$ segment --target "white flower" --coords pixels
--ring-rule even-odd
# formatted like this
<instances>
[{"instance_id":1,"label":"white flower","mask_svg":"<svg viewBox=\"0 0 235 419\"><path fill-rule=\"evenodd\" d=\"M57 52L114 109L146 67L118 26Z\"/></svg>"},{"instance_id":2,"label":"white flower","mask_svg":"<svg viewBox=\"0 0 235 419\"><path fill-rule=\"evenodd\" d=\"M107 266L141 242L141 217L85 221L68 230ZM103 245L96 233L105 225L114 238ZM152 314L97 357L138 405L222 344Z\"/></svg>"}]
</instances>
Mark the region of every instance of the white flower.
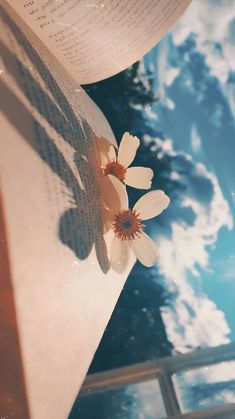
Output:
<instances>
[{"instance_id":1,"label":"white flower","mask_svg":"<svg viewBox=\"0 0 235 419\"><path fill-rule=\"evenodd\" d=\"M149 267L152 266L159 256L158 248L154 241L143 231L144 227L142 221L153 218L161 213L168 205L170 201L169 197L161 190L152 191L147 193L138 200L132 209L129 209L128 197L125 186L113 176L111 174L109 178L117 192L117 196L109 201L109 206L110 210L106 219L106 231L112 229L114 236L111 243L110 250L110 264L113 270L120 273L126 269L129 259L130 251L133 251L138 260L144 265Z\"/></svg>"},{"instance_id":2,"label":"white flower","mask_svg":"<svg viewBox=\"0 0 235 419\"><path fill-rule=\"evenodd\" d=\"M134 167L128 168L134 159L138 148L140 144L139 139L135 136L133 136L126 132L123 136L119 146L117 153L114 146L110 144L107 140L101 137L98 142L98 146L100 151L101 165L102 171L104 175L112 175L121 181L130 186L141 189L148 189L151 187L151 183L153 175L153 171L149 168L141 167Z\"/></svg>"}]
</instances>

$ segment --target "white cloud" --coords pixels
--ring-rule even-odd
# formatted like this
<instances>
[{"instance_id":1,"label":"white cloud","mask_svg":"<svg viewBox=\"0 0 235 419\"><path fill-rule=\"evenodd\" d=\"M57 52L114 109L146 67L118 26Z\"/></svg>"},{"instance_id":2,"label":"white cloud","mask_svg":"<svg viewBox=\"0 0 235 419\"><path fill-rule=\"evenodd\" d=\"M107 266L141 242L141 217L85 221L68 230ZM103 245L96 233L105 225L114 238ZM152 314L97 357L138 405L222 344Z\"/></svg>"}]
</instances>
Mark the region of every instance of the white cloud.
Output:
<instances>
[{"instance_id":1,"label":"white cloud","mask_svg":"<svg viewBox=\"0 0 235 419\"><path fill-rule=\"evenodd\" d=\"M200 136L199 136L195 125L194 124L191 130L191 142L192 150L197 154L202 151L201 146L201 141Z\"/></svg>"},{"instance_id":2,"label":"white cloud","mask_svg":"<svg viewBox=\"0 0 235 419\"><path fill-rule=\"evenodd\" d=\"M137 110L142 110L142 106L143 105L139 104L130 103L130 107Z\"/></svg>"},{"instance_id":3,"label":"white cloud","mask_svg":"<svg viewBox=\"0 0 235 419\"><path fill-rule=\"evenodd\" d=\"M235 10L235 0L225 0L222 2L211 0L193 0L184 15L176 24L172 33L174 44L181 45L191 33L196 34L196 42L198 51L204 54L212 75L216 76L224 85L228 80L230 71L235 71L235 32L234 28Z\"/></svg>"},{"instance_id":4,"label":"white cloud","mask_svg":"<svg viewBox=\"0 0 235 419\"><path fill-rule=\"evenodd\" d=\"M206 368L203 368L195 370L194 372L198 374L199 376L204 378L204 382L211 383L222 382L226 381L233 380L235 379L235 372L234 374L235 368L235 361L226 361L228 362L223 362L216 364L207 366ZM193 375L193 371L189 375L188 373L189 378L189 382L191 381L190 378L194 381Z\"/></svg>"},{"instance_id":5,"label":"white cloud","mask_svg":"<svg viewBox=\"0 0 235 419\"><path fill-rule=\"evenodd\" d=\"M204 408L219 404L230 403L234 403L235 391L229 388L229 380L233 381L235 378L234 370L235 364L234 360L227 362L223 362L205 367L199 368L178 373L173 375L173 380L179 400L181 406L185 406L185 400L187 404L186 410L191 410L198 387L203 386L209 390L209 388L213 389L213 384L222 383L226 384L227 388L219 386L217 392L204 391L198 401L197 400L198 407L200 406Z\"/></svg>"},{"instance_id":6,"label":"white cloud","mask_svg":"<svg viewBox=\"0 0 235 419\"><path fill-rule=\"evenodd\" d=\"M216 103L215 106L213 113L212 112L209 118L210 122L214 125L215 128L220 128L222 123L222 120L224 112L224 108L221 103Z\"/></svg>"},{"instance_id":7,"label":"white cloud","mask_svg":"<svg viewBox=\"0 0 235 419\"><path fill-rule=\"evenodd\" d=\"M128 397L133 399L134 403L131 404L131 412L126 410L126 417L134 417L137 419L143 419L155 417L157 411L159 417L165 417L165 410L158 380L156 379L148 381L130 385L125 389L125 393Z\"/></svg>"},{"instance_id":8,"label":"white cloud","mask_svg":"<svg viewBox=\"0 0 235 419\"><path fill-rule=\"evenodd\" d=\"M148 105L147 104L144 108L144 110L146 114L146 115L149 119L157 121L159 119L157 113L153 111L152 107Z\"/></svg>"},{"instance_id":9,"label":"white cloud","mask_svg":"<svg viewBox=\"0 0 235 419\"><path fill-rule=\"evenodd\" d=\"M194 38L196 43L196 50L205 57L205 61L209 69L209 74L215 77L219 80L221 88L228 101L231 111L235 116L235 83L231 81L230 74L235 71L235 0L225 0L221 1L213 0L193 0L184 14L176 23L170 35L176 47L182 45L190 34L194 34ZM167 103L167 90L180 75L181 80L188 89L194 91L193 81L191 79L191 75L190 70L183 66L181 70L182 62L172 65L169 61L169 51L171 54L171 43L169 37L165 37L158 46L156 59L157 79L157 87L162 105L172 109ZM206 87L206 84L201 84L199 89L196 93L196 100L199 105L203 101ZM222 106L212 118L215 124L219 124L222 116ZM184 64L190 61L190 55L185 52L184 59Z\"/></svg>"},{"instance_id":10,"label":"white cloud","mask_svg":"<svg viewBox=\"0 0 235 419\"><path fill-rule=\"evenodd\" d=\"M175 171L171 171L170 176L171 180L176 180L174 181L180 180L181 177L179 173Z\"/></svg>"},{"instance_id":11,"label":"white cloud","mask_svg":"<svg viewBox=\"0 0 235 419\"><path fill-rule=\"evenodd\" d=\"M171 99L166 97L165 100L165 105L168 109L172 110L175 109L175 104Z\"/></svg>"},{"instance_id":12,"label":"white cloud","mask_svg":"<svg viewBox=\"0 0 235 419\"><path fill-rule=\"evenodd\" d=\"M215 303L208 298L203 292L200 285L201 281L200 270L209 271L209 248L216 244L218 233L223 226L232 229L233 221L229 206L223 195L216 176L203 165L199 163L194 166L194 171L210 182L213 188L213 195L209 203L205 204L187 195L182 197L181 207L191 208L195 215L194 225L189 225L183 221L173 221L171 238L162 237L157 240L161 250L161 255L159 263L159 268L165 279L167 288L175 296L171 305L163 308L162 314L168 337L178 351L184 352L191 348L208 345L214 346L229 342L228 335L230 331L223 312L218 309ZM177 156L170 140L164 141L157 139L155 144L159 148L163 147L162 152L172 156ZM191 282L192 278L197 279L200 292L195 290ZM190 160L190 156L180 153L186 160ZM190 187L190 174L187 179Z\"/></svg>"},{"instance_id":13,"label":"white cloud","mask_svg":"<svg viewBox=\"0 0 235 419\"><path fill-rule=\"evenodd\" d=\"M168 58L169 46L166 38L161 41L158 47L157 63L156 67L157 71L157 81L158 79L157 91L162 105L170 109L174 109L175 105L173 101L167 97L166 88L171 86L180 73L180 68L176 67L172 67L168 62Z\"/></svg>"},{"instance_id":14,"label":"white cloud","mask_svg":"<svg viewBox=\"0 0 235 419\"><path fill-rule=\"evenodd\" d=\"M216 260L214 264L214 270L215 268L218 275L219 281L222 282L233 283L235 288L234 280L235 276L235 255L230 253L229 257L222 259Z\"/></svg>"},{"instance_id":15,"label":"white cloud","mask_svg":"<svg viewBox=\"0 0 235 419\"><path fill-rule=\"evenodd\" d=\"M178 76L180 72L180 69L176 67L169 67L165 73L165 84L168 86L170 86Z\"/></svg>"}]
</instances>

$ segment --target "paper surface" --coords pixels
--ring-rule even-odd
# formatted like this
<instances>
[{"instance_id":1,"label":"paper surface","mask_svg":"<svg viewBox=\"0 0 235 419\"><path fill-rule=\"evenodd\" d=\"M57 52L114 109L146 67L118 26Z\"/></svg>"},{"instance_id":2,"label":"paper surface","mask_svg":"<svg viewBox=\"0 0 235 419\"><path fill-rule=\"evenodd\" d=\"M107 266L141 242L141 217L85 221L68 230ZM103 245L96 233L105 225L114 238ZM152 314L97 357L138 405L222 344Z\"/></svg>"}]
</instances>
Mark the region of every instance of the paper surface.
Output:
<instances>
[{"instance_id":1,"label":"paper surface","mask_svg":"<svg viewBox=\"0 0 235 419\"><path fill-rule=\"evenodd\" d=\"M0 77L1 113L0 159L1 187L6 225L13 291L23 368L31 419L64 419L68 415L128 274L118 275L108 269L106 244L102 235L101 202L97 177L97 159L95 135L102 135L114 141L112 132L102 113L79 86L71 79L41 45L37 45L37 51L33 47L35 39L27 40L12 20L2 12ZM2 411L0 416L10 412Z\"/></svg>"},{"instance_id":2,"label":"paper surface","mask_svg":"<svg viewBox=\"0 0 235 419\"><path fill-rule=\"evenodd\" d=\"M75 79L81 84L94 82L114 75L137 61L163 37L184 11L189 4L191 0L94 0L63 0L59 1L53 0L39 0L35 1L17 0L6 0L37 35Z\"/></svg>"}]
</instances>

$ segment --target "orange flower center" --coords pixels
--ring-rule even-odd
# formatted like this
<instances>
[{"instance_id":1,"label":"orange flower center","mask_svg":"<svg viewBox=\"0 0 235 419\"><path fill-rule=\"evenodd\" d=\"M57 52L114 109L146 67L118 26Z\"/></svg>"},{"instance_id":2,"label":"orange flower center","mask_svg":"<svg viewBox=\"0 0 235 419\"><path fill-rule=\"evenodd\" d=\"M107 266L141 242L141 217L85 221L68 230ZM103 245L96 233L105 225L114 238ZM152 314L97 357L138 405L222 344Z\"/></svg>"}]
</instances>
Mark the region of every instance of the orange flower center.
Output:
<instances>
[{"instance_id":1,"label":"orange flower center","mask_svg":"<svg viewBox=\"0 0 235 419\"><path fill-rule=\"evenodd\" d=\"M113 161L106 164L105 169L104 167L103 171L105 175L109 175L109 174L114 176L120 180L122 181L125 179L126 169L124 166L117 162Z\"/></svg>"},{"instance_id":2,"label":"orange flower center","mask_svg":"<svg viewBox=\"0 0 235 419\"><path fill-rule=\"evenodd\" d=\"M143 226L141 223L141 219L139 218L139 214L136 213L135 210L131 210L127 209L129 210L124 210L115 215L115 218L113 224L113 230L115 234L119 239L124 240L132 240L139 236L142 232L143 230Z\"/></svg>"}]
</instances>

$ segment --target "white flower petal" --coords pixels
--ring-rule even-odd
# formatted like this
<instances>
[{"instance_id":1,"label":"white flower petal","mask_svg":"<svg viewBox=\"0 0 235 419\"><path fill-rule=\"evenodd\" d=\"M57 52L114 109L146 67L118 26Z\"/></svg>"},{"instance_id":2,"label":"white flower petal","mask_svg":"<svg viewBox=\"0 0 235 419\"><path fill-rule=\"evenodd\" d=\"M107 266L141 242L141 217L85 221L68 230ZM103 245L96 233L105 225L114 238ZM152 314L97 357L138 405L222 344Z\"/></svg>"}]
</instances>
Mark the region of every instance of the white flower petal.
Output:
<instances>
[{"instance_id":1,"label":"white flower petal","mask_svg":"<svg viewBox=\"0 0 235 419\"><path fill-rule=\"evenodd\" d=\"M128 197L125 185L119 180L115 177L111 175L106 176L102 174L100 181L100 185L102 197L104 203L108 209L114 213L117 213L122 210L127 209L129 204L128 201Z\"/></svg>"},{"instance_id":2,"label":"white flower petal","mask_svg":"<svg viewBox=\"0 0 235 419\"><path fill-rule=\"evenodd\" d=\"M151 267L157 261L159 257L159 253L158 248L156 244L147 234L143 233L139 237L135 238L131 243L131 248L137 258L144 266Z\"/></svg>"},{"instance_id":3,"label":"white flower petal","mask_svg":"<svg viewBox=\"0 0 235 419\"><path fill-rule=\"evenodd\" d=\"M112 161L116 161L116 152L114 147L106 138L102 137L96 137L96 140L99 151L101 162L102 167L104 167L108 162Z\"/></svg>"},{"instance_id":4,"label":"white flower petal","mask_svg":"<svg viewBox=\"0 0 235 419\"><path fill-rule=\"evenodd\" d=\"M103 224L103 233L105 234L109 232L111 230L113 221L114 221L115 215L110 211L104 208L102 208Z\"/></svg>"},{"instance_id":5,"label":"white flower petal","mask_svg":"<svg viewBox=\"0 0 235 419\"><path fill-rule=\"evenodd\" d=\"M124 167L128 167L132 162L134 159L136 154L136 150L137 150L140 144L140 142L138 138L131 135L127 132L123 134L123 136L119 146L118 155L118 159L117 157L118 162L124 166Z\"/></svg>"},{"instance_id":6,"label":"white flower petal","mask_svg":"<svg viewBox=\"0 0 235 419\"><path fill-rule=\"evenodd\" d=\"M140 218L143 220L149 219L154 217L158 215L165 209L166 209L169 204L170 200L168 196L161 190L156 190L147 193L138 200L133 209L138 213L140 214Z\"/></svg>"},{"instance_id":7,"label":"white flower petal","mask_svg":"<svg viewBox=\"0 0 235 419\"><path fill-rule=\"evenodd\" d=\"M132 168L128 168L125 177L125 183L130 186L141 189L149 189L151 186L153 176L153 172L150 168L140 167L130 167Z\"/></svg>"},{"instance_id":8,"label":"white flower petal","mask_svg":"<svg viewBox=\"0 0 235 419\"><path fill-rule=\"evenodd\" d=\"M116 161L116 152L114 146L110 145L108 152L108 155L109 161Z\"/></svg>"},{"instance_id":9,"label":"white flower petal","mask_svg":"<svg viewBox=\"0 0 235 419\"><path fill-rule=\"evenodd\" d=\"M110 248L110 265L113 270L119 273L123 273L127 267L130 255L130 250L129 246L127 242L119 239L115 236L114 236L111 243Z\"/></svg>"},{"instance_id":10,"label":"white flower petal","mask_svg":"<svg viewBox=\"0 0 235 419\"><path fill-rule=\"evenodd\" d=\"M101 167L104 168L109 161L108 155L107 154L103 154L101 151L99 154L101 163Z\"/></svg>"}]
</instances>

